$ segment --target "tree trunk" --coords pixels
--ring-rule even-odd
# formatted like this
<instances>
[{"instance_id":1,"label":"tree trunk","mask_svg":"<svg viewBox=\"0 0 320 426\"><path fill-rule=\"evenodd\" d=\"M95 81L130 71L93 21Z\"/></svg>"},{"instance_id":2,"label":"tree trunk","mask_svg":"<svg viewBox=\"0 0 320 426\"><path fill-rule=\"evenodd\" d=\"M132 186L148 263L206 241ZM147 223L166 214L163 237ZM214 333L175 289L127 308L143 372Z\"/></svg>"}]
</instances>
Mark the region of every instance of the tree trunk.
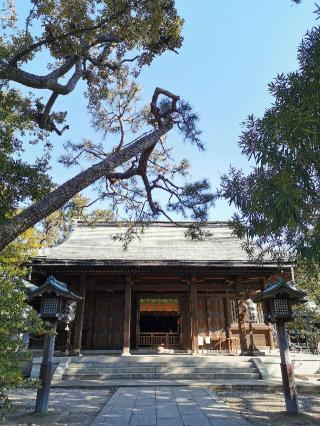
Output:
<instances>
[{"instance_id":1,"label":"tree trunk","mask_svg":"<svg viewBox=\"0 0 320 426\"><path fill-rule=\"evenodd\" d=\"M43 219L66 204L70 199L108 173L132 158L138 155L157 142L161 137L172 129L173 125L168 123L168 125L141 137L125 147L120 151L111 153L107 158L84 171L67 181L38 202L27 208L17 215L0 226L0 251L2 250L17 237Z\"/></svg>"}]
</instances>

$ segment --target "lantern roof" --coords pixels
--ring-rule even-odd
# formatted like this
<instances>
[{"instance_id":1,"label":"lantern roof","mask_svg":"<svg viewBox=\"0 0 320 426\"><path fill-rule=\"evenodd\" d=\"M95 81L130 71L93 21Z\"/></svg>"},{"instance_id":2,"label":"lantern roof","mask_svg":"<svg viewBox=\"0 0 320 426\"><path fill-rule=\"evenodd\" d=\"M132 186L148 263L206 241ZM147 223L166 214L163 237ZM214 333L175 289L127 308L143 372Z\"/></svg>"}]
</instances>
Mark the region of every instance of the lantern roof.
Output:
<instances>
[{"instance_id":1,"label":"lantern roof","mask_svg":"<svg viewBox=\"0 0 320 426\"><path fill-rule=\"evenodd\" d=\"M20 277L16 277L15 281L23 286L23 290L27 298L28 297L34 292L34 291L38 289L38 286L37 286L29 281L26 280Z\"/></svg>"},{"instance_id":2,"label":"lantern roof","mask_svg":"<svg viewBox=\"0 0 320 426\"><path fill-rule=\"evenodd\" d=\"M69 289L68 288L66 283L59 281L53 276L51 274L46 280L44 284L38 287L29 293L29 299L32 299L38 296L40 296L44 293L54 293L58 296L68 299L78 301L76 300L81 300L81 297L76 294Z\"/></svg>"},{"instance_id":3,"label":"lantern roof","mask_svg":"<svg viewBox=\"0 0 320 426\"><path fill-rule=\"evenodd\" d=\"M257 294L253 299L254 302L259 302L265 300L272 299L278 296L285 296L289 299L294 303L304 303L307 301L305 292L296 288L294 281L286 281L282 278L280 278L274 282L268 284L266 288L262 291Z\"/></svg>"}]
</instances>

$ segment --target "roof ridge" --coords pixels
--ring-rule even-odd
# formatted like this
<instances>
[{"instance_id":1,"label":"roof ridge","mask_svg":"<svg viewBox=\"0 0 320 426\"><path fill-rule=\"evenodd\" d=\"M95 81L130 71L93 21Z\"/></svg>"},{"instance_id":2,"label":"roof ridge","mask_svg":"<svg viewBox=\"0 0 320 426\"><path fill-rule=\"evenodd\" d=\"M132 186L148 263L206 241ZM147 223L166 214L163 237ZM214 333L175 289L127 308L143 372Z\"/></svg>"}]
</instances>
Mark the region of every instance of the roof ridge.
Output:
<instances>
[{"instance_id":1,"label":"roof ridge","mask_svg":"<svg viewBox=\"0 0 320 426\"><path fill-rule=\"evenodd\" d=\"M159 226L164 226L177 227L182 226L186 227L193 224L197 223L199 222L185 221L178 221L174 222L164 221L155 221L151 222L136 222L134 226L140 226L145 225L146 227ZM93 223L89 223L79 219L76 223L76 227L80 226L81 227L88 227L101 226L112 227L116 226L121 227L129 226L129 222L125 221L104 221ZM230 221L210 221L203 223L204 227L212 225L226 226L230 226Z\"/></svg>"}]
</instances>

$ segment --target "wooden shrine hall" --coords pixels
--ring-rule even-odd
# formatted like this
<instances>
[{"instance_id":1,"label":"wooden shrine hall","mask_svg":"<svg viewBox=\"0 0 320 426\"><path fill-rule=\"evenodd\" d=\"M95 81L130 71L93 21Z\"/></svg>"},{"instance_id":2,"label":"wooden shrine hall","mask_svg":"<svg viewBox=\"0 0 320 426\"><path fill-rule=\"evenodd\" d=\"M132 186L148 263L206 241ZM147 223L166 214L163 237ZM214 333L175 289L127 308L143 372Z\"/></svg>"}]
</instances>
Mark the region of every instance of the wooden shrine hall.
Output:
<instances>
[{"instance_id":1,"label":"wooden shrine hall","mask_svg":"<svg viewBox=\"0 0 320 426\"><path fill-rule=\"evenodd\" d=\"M206 237L200 240L192 240L186 236L187 224L182 221L179 226L165 222L154 222L139 231L125 249L122 237L128 228L118 223L99 223L94 226L79 222L65 241L56 247L45 249L32 261L32 282L42 284L47 276L53 275L83 297L77 307L75 320L72 324L69 334L61 327L56 340L56 348L62 348L70 341L72 352L78 354L82 351L120 352L126 354L139 349L160 350L173 349L196 353L200 350L211 352L245 352L249 343L249 328L253 333L255 346L266 350L274 348L272 325L264 324L264 314L261 305L255 306L256 314L253 322L249 323L248 299L265 286L269 280L280 274L277 264L271 261L258 265L249 260L240 240L232 235L232 231L225 222L211 222L206 225ZM37 341L31 341L31 347L37 347Z\"/></svg>"}]
</instances>

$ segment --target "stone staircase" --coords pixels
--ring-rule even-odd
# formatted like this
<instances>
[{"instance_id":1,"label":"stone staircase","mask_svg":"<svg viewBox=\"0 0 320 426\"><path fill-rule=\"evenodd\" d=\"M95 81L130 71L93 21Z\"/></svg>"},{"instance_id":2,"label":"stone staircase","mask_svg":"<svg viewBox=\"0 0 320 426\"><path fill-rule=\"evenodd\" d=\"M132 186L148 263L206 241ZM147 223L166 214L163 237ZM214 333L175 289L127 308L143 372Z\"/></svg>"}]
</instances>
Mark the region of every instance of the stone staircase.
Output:
<instances>
[{"instance_id":1,"label":"stone staircase","mask_svg":"<svg viewBox=\"0 0 320 426\"><path fill-rule=\"evenodd\" d=\"M62 382L66 386L78 383L82 385L110 385L114 386L121 385L157 384L161 385L176 384L188 382L204 382L208 383L237 381L243 383L259 380L260 376L258 370L249 358L226 356L201 356L179 355L134 355L130 357L112 356L92 356L72 357L62 377Z\"/></svg>"}]
</instances>

